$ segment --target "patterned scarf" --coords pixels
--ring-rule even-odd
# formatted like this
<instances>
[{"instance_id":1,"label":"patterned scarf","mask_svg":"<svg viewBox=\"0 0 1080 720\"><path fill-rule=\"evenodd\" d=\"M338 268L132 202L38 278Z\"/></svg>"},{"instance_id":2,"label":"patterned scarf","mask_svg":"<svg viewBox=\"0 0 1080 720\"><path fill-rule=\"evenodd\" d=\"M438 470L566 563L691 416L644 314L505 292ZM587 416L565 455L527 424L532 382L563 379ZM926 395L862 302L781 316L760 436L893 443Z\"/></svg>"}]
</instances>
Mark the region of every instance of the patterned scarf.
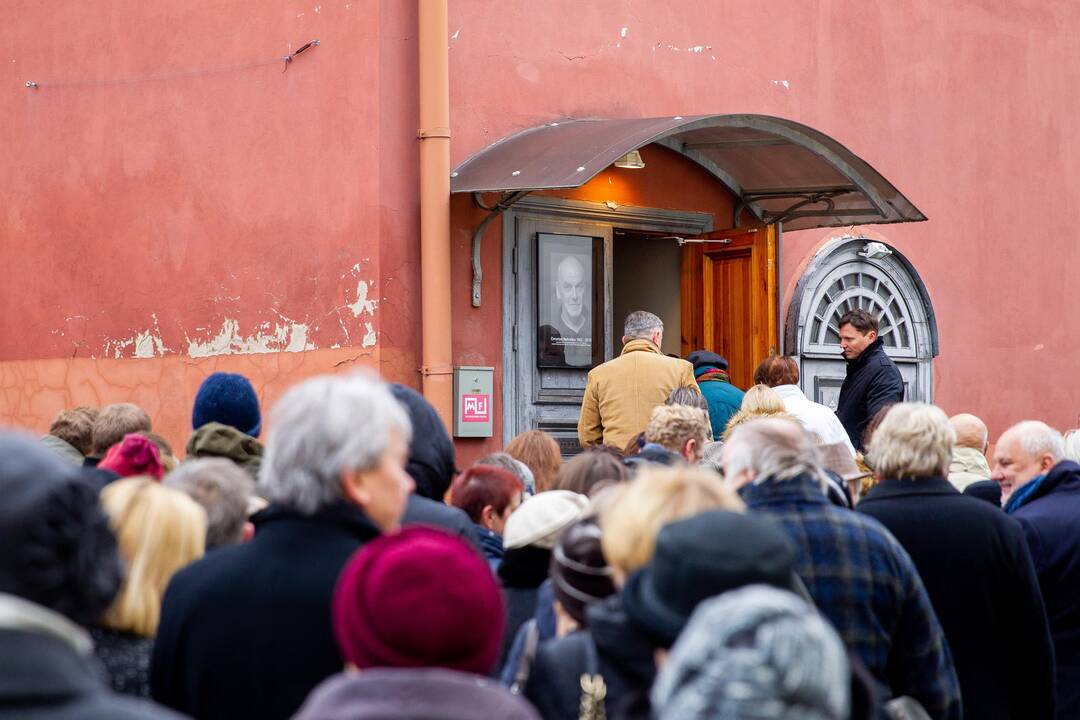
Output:
<instances>
[{"instance_id":1,"label":"patterned scarf","mask_svg":"<svg viewBox=\"0 0 1080 720\"><path fill-rule=\"evenodd\" d=\"M701 374L696 378L698 382L716 381L730 383L729 377L727 371L717 368L710 368Z\"/></svg>"}]
</instances>

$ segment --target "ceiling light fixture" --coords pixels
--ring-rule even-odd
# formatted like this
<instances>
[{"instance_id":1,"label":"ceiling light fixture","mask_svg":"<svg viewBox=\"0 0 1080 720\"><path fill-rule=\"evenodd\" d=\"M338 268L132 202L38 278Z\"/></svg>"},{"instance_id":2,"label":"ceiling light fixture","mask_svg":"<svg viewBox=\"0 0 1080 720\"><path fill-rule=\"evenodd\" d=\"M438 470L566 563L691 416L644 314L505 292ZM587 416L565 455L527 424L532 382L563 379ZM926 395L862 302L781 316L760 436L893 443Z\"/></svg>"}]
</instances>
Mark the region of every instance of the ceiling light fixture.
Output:
<instances>
[{"instance_id":1,"label":"ceiling light fixture","mask_svg":"<svg viewBox=\"0 0 1080 720\"><path fill-rule=\"evenodd\" d=\"M632 150L614 162L615 167L626 169L641 169L646 167L639 150Z\"/></svg>"}]
</instances>

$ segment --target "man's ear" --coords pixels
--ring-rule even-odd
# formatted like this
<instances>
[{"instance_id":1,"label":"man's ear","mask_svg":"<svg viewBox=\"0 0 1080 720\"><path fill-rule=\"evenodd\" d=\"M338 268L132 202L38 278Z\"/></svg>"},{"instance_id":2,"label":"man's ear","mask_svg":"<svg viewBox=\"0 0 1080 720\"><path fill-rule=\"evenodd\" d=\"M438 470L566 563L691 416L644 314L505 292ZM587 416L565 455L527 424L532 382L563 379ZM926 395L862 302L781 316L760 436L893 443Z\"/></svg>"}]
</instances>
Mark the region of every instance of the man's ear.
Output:
<instances>
[{"instance_id":1,"label":"man's ear","mask_svg":"<svg viewBox=\"0 0 1080 720\"><path fill-rule=\"evenodd\" d=\"M1054 467L1055 463L1053 457L1048 454L1044 454L1041 459L1040 466L1044 474Z\"/></svg>"},{"instance_id":2,"label":"man's ear","mask_svg":"<svg viewBox=\"0 0 1080 720\"><path fill-rule=\"evenodd\" d=\"M683 447L682 455L689 463L694 456L698 446L696 438L692 438L687 440Z\"/></svg>"},{"instance_id":3,"label":"man's ear","mask_svg":"<svg viewBox=\"0 0 1080 720\"><path fill-rule=\"evenodd\" d=\"M875 341L878 336L878 331L871 329L867 334L868 339L871 343Z\"/></svg>"}]
</instances>

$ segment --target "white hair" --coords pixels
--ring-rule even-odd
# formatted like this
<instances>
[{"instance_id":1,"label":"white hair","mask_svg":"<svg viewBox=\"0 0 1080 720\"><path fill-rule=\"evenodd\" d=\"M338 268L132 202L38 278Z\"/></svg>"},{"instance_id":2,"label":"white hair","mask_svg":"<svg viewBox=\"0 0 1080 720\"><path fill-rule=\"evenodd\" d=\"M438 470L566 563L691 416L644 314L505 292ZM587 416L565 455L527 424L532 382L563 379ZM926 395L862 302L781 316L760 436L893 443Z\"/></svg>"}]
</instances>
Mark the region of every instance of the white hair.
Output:
<instances>
[{"instance_id":1,"label":"white hair","mask_svg":"<svg viewBox=\"0 0 1080 720\"><path fill-rule=\"evenodd\" d=\"M1064 440L1060 432L1041 421L1027 420L1018 423L1009 428L1005 434L1015 435L1018 439L1020 446L1025 453L1032 456L1050 455L1055 464L1065 458Z\"/></svg>"},{"instance_id":2,"label":"white hair","mask_svg":"<svg viewBox=\"0 0 1080 720\"><path fill-rule=\"evenodd\" d=\"M1067 432L1064 438L1064 448L1063 453L1065 459L1080 463L1080 429L1074 429Z\"/></svg>"},{"instance_id":3,"label":"white hair","mask_svg":"<svg viewBox=\"0 0 1080 720\"><path fill-rule=\"evenodd\" d=\"M736 427L724 446L724 463L727 476L733 476L749 469L754 475L753 484L788 481L804 474L811 474L820 482L823 477L819 450L813 441L796 421L776 418L764 418L749 421Z\"/></svg>"},{"instance_id":4,"label":"white hair","mask_svg":"<svg viewBox=\"0 0 1080 720\"><path fill-rule=\"evenodd\" d=\"M311 378L291 388L276 404L271 414L271 426L259 478L260 492L269 502L289 507L307 516L342 498L342 472L346 470L367 470L377 466L390 443L392 428L401 433L407 443L411 437L411 424L405 409L394 399L387 385L369 374L361 372L348 375L324 375Z\"/></svg>"},{"instance_id":5,"label":"white hair","mask_svg":"<svg viewBox=\"0 0 1080 720\"><path fill-rule=\"evenodd\" d=\"M640 310L629 313L625 320L623 336L629 338L643 338L648 339L654 331L663 329L663 321L657 316L649 312Z\"/></svg>"},{"instance_id":6,"label":"white hair","mask_svg":"<svg viewBox=\"0 0 1080 720\"><path fill-rule=\"evenodd\" d=\"M869 448L870 464L882 478L908 478L946 475L956 440L956 433L946 414L939 408L930 404L914 402L904 402L892 406L873 434Z\"/></svg>"}]
</instances>

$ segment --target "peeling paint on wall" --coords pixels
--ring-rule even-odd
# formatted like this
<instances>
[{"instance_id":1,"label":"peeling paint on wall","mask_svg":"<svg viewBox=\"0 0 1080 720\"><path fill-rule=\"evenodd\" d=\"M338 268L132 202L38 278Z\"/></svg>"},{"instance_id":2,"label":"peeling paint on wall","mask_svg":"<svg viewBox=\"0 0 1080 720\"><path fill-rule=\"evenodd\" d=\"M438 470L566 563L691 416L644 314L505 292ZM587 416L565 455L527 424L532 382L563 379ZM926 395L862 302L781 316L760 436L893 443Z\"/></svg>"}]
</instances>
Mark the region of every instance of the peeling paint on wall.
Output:
<instances>
[{"instance_id":1,"label":"peeling paint on wall","mask_svg":"<svg viewBox=\"0 0 1080 720\"><path fill-rule=\"evenodd\" d=\"M315 344L307 339L309 325L292 321L282 316L282 323L274 323L271 329L271 322L264 322L259 325L255 333L245 336L241 334L239 321L226 318L219 333L206 341L193 340L185 334L188 344L187 353L189 357L198 358L222 355L282 352L299 352L316 349Z\"/></svg>"},{"instance_id":2,"label":"peeling paint on wall","mask_svg":"<svg viewBox=\"0 0 1080 720\"><path fill-rule=\"evenodd\" d=\"M368 283L365 281L359 281L357 285L356 294L356 301L346 306L350 309L354 317L358 317L363 313L370 315L374 315L378 305L378 301L374 299L368 299Z\"/></svg>"}]
</instances>

